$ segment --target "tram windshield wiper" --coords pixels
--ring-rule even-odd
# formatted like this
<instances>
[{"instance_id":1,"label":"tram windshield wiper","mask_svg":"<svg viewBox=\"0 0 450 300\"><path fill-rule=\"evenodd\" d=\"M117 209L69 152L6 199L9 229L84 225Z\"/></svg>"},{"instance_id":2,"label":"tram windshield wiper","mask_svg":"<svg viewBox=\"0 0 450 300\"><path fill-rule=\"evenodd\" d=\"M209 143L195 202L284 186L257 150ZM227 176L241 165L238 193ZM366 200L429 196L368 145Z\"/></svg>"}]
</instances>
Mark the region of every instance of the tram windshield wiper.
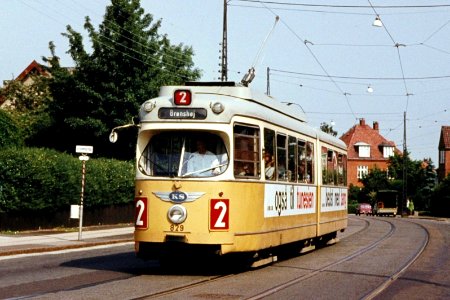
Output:
<instances>
[{"instance_id":1,"label":"tram windshield wiper","mask_svg":"<svg viewBox=\"0 0 450 300\"><path fill-rule=\"evenodd\" d=\"M203 169L197 170L183 174L181 176L182 178L191 176L192 175L205 172L212 170L222 168L220 167L226 166L228 165L228 161L227 163L220 164L215 166ZM209 174L207 175L195 176L198 177L208 177L210 176ZM221 173L219 169L217 173L218 174L214 173L210 175L217 175Z\"/></svg>"}]
</instances>

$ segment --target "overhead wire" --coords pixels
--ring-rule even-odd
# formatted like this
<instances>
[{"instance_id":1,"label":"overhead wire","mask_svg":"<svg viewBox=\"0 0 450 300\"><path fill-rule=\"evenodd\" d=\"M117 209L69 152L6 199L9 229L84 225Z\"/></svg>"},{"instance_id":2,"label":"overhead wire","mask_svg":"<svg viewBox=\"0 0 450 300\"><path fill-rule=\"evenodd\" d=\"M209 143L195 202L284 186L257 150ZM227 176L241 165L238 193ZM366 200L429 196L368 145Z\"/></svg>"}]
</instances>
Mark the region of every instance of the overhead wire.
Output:
<instances>
[{"instance_id":1,"label":"overhead wire","mask_svg":"<svg viewBox=\"0 0 450 300\"><path fill-rule=\"evenodd\" d=\"M327 75L311 73L291 71L278 69L274 68L271 68L270 71L292 74L302 75L314 77L329 77L341 79L365 80L378 80L382 81L411 80L424 80L445 79L450 78L450 75L427 76L417 77L365 77L351 76L331 75Z\"/></svg>"},{"instance_id":2,"label":"overhead wire","mask_svg":"<svg viewBox=\"0 0 450 300\"><path fill-rule=\"evenodd\" d=\"M291 6L317 7L332 8L369 8L373 7L387 9L392 9L415 8L435 8L450 7L450 4L446 4L412 5L382 5L372 6L370 3L370 6L366 5L352 5L330 4L324 4L302 3L285 2L275 1L270 1L248 0L233 0L240 2L246 2L266 4L273 4Z\"/></svg>"},{"instance_id":3,"label":"overhead wire","mask_svg":"<svg viewBox=\"0 0 450 300\"><path fill-rule=\"evenodd\" d=\"M282 23L298 40L302 42L307 49L310 54L313 58L330 80L341 93L345 98L347 103L348 107L352 113L356 121L358 119L356 115L353 110L348 97L349 93L344 92L340 87L334 80L334 79L330 77L328 72L315 54L309 46L307 40L304 39L299 36L283 19L284 18L280 18L280 19ZM273 15L278 16L274 11L263 4Z\"/></svg>"},{"instance_id":4,"label":"overhead wire","mask_svg":"<svg viewBox=\"0 0 450 300\"><path fill-rule=\"evenodd\" d=\"M125 49L127 49L146 58L156 61L161 62L156 58L148 55L126 46L104 35L98 34L108 40L113 44L120 46ZM137 57L113 47L110 46L98 39L96 41L102 45L108 48L124 55L130 58L147 65L152 66L149 62L144 61ZM47 13L37 8L26 3L25 1L21 0L22 3L27 6L41 14L42 14L56 22L63 25L67 25L53 17ZM161 70L172 75L181 79L185 79L184 77L180 76L162 68ZM129 40L148 48L149 49L148 45L143 44L138 41L128 38ZM174 65L166 62L164 64L174 68L178 68ZM172 58L176 60L180 60L179 58L166 54L167 56ZM111 30L114 31L114 29L104 26ZM125 38L126 37L117 32L120 35ZM51 6L50 9L54 10Z\"/></svg>"},{"instance_id":5,"label":"overhead wire","mask_svg":"<svg viewBox=\"0 0 450 300\"><path fill-rule=\"evenodd\" d=\"M403 84L405 89L406 101L406 105L405 112L408 112L409 98L409 97L413 94L409 93L405 78L405 74L402 61L402 57L401 56L399 47L401 46L405 46L405 44L401 44L395 41L395 40L384 22L383 23L382 28L383 28L397 49L397 55L400 67L402 78ZM372 4L370 0L367 0L370 6L379 19L380 15L376 9Z\"/></svg>"},{"instance_id":6,"label":"overhead wire","mask_svg":"<svg viewBox=\"0 0 450 300\"><path fill-rule=\"evenodd\" d=\"M450 7L450 5L389 5L373 5L371 1L367 0L369 5L336 5L322 4L300 3L291 3L275 1L238 0L238 2L257 3L262 5L268 10L273 11L266 4L274 5L289 6L315 7L330 8L346 8L344 9L353 8L371 8L376 15L379 16L378 8L388 9L399 8L433 8ZM408 110L410 97L413 95L409 90L406 80L405 71L400 50L399 48L407 45L396 42L393 36L386 25L384 24L383 28L396 48L397 59L398 59L401 76L398 80L402 80L406 98L405 112L409 111ZM424 44L428 40L448 24L450 20L436 30L421 43L415 45L423 45L432 48L434 47ZM329 44L331 46L348 46L352 47L375 46L375 45L338 44L337 44ZM297 38L302 39L309 52L313 54L308 42L295 34ZM332 79L330 75L324 70L323 65L319 64L326 75L324 77ZM345 93L338 85L338 89L344 94L348 102L348 97L349 93ZM292 32L293 30L283 21L287 28ZM317 46L326 46L327 44L322 44L318 43ZM374 78L364 78L362 79L370 80ZM423 77L421 78L414 78L417 79L428 79ZM313 56L317 61L317 58L314 54ZM338 84L335 80L333 84ZM380 47L383 45L378 45L376 46ZM430 79L437 77L429 77Z\"/></svg>"},{"instance_id":7,"label":"overhead wire","mask_svg":"<svg viewBox=\"0 0 450 300\"><path fill-rule=\"evenodd\" d=\"M117 34L122 37L128 40L136 43L140 45L145 48L153 50L159 50L150 46L151 45L141 43L140 39L142 38L141 36L133 32L128 30L125 28L120 28L124 31L137 38L138 38L138 40L134 39L132 39L129 37L124 35L105 23L107 23L111 25L118 25L104 18L103 17L103 21L102 25L106 28ZM78 3L78 5L88 11L91 11L92 13L96 13L89 8ZM175 56L171 56L173 59L182 62L183 60ZM170 52L177 53L176 51L171 49L166 49ZM75 2L75 0L70 1Z\"/></svg>"}]
</instances>

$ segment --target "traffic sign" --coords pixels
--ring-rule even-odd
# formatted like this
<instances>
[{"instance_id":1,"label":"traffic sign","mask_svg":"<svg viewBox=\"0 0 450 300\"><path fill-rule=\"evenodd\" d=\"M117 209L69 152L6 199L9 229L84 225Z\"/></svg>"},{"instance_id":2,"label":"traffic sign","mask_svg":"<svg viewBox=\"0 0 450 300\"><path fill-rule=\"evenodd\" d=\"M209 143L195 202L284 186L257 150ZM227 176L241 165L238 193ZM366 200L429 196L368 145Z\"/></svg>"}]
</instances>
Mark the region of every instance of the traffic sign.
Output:
<instances>
[{"instance_id":1,"label":"traffic sign","mask_svg":"<svg viewBox=\"0 0 450 300\"><path fill-rule=\"evenodd\" d=\"M76 148L76 153L88 154L92 154L93 152L93 146L87 146L81 145L77 145Z\"/></svg>"}]
</instances>

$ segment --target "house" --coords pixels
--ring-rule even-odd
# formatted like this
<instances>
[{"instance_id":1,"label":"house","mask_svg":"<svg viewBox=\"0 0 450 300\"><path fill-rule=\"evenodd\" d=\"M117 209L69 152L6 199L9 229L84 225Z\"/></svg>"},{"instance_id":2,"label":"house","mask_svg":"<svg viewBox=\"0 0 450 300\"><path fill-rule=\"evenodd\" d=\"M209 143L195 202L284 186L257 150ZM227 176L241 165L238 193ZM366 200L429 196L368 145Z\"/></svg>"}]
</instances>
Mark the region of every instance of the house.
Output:
<instances>
[{"instance_id":1,"label":"house","mask_svg":"<svg viewBox=\"0 0 450 300\"><path fill-rule=\"evenodd\" d=\"M34 81L33 77L37 76L41 76L50 77L51 75L48 70L48 67L38 63L34 59L14 80L20 82L24 85L27 86L31 85ZM0 95L0 108L5 108L11 106L11 102ZM8 83L11 81L3 81L4 90L8 88Z\"/></svg>"},{"instance_id":2,"label":"house","mask_svg":"<svg viewBox=\"0 0 450 300\"><path fill-rule=\"evenodd\" d=\"M450 126L442 126L441 131L439 142L438 151L439 149L439 157L438 176L438 180L441 181L449 174L450 174Z\"/></svg>"},{"instance_id":3,"label":"house","mask_svg":"<svg viewBox=\"0 0 450 300\"><path fill-rule=\"evenodd\" d=\"M364 118L361 118L358 125L355 125L339 138L346 143L348 152L347 169L347 183L357 186L362 186L362 184L359 180L371 170L376 167L382 170L387 170L389 157L400 152L396 147L395 143L384 138L379 132L379 122L373 122L373 127L367 125Z\"/></svg>"}]
</instances>

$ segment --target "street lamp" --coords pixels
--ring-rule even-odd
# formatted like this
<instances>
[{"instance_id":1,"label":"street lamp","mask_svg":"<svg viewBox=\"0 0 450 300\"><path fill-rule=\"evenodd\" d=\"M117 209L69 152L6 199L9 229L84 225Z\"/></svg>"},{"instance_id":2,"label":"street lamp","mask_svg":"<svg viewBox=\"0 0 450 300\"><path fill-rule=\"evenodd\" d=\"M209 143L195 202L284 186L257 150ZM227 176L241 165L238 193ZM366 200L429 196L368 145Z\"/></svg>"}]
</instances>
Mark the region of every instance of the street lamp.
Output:
<instances>
[{"instance_id":1,"label":"street lamp","mask_svg":"<svg viewBox=\"0 0 450 300\"><path fill-rule=\"evenodd\" d=\"M383 24L379 16L380 15L377 15L372 25L376 27L383 27Z\"/></svg>"}]
</instances>

